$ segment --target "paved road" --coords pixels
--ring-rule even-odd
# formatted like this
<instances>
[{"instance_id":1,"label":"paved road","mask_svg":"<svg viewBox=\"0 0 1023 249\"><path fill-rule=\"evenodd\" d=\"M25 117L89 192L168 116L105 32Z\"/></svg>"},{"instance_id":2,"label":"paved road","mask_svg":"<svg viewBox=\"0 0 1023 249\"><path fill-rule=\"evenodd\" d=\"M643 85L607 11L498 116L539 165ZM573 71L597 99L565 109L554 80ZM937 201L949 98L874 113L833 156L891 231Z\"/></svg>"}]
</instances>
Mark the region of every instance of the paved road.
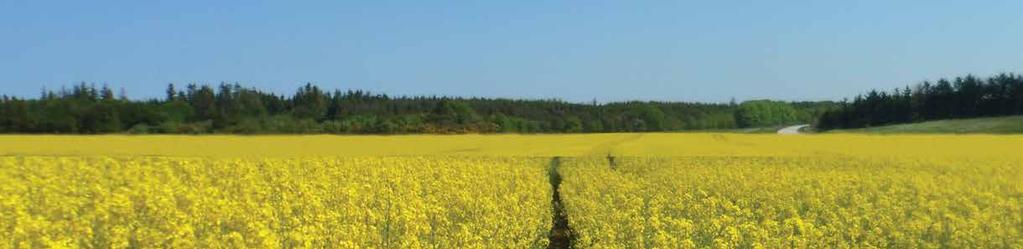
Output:
<instances>
[{"instance_id":1,"label":"paved road","mask_svg":"<svg viewBox=\"0 0 1023 249\"><path fill-rule=\"evenodd\" d=\"M800 125L796 125L783 128L777 131L777 134L782 135L796 135L800 134L799 130L810 125L806 124L802 124Z\"/></svg>"}]
</instances>

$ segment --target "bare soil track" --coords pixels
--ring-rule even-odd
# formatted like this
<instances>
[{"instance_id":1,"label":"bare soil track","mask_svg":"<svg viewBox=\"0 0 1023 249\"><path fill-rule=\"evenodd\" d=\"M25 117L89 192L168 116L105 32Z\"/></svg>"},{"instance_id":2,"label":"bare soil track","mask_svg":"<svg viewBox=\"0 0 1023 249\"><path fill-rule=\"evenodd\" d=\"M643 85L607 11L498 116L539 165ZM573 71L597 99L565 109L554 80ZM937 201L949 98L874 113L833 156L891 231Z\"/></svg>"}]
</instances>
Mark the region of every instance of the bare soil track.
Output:
<instances>
[{"instance_id":1,"label":"bare soil track","mask_svg":"<svg viewBox=\"0 0 1023 249\"><path fill-rule=\"evenodd\" d=\"M560 165L561 157L553 157L548 170L549 177L553 192L552 197L552 205L554 208L553 226L549 234L549 243L548 248L572 248L572 244L574 240L574 234L568 225L568 221L560 195L560 189L561 177L557 170Z\"/></svg>"}]
</instances>

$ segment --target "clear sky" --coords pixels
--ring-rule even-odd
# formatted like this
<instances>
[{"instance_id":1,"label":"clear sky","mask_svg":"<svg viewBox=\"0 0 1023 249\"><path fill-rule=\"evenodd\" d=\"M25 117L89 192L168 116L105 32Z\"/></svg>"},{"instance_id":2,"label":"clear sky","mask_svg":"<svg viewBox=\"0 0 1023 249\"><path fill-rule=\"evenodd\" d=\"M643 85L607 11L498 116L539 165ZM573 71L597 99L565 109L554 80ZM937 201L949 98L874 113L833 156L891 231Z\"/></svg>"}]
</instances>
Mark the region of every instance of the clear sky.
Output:
<instances>
[{"instance_id":1,"label":"clear sky","mask_svg":"<svg viewBox=\"0 0 1023 249\"><path fill-rule=\"evenodd\" d=\"M542 98L558 98L570 101L664 100L725 102L734 97L738 99L771 98L790 100L840 99L873 88L889 89L925 80L971 73L983 76L1001 72L1023 72L1023 1L496 1L24 1L0 0L0 93L35 97L44 86L51 89L84 81L126 88L132 98L161 97L166 84L235 82L288 94L307 81L328 88L361 89L398 95L433 95Z\"/></svg>"}]
</instances>

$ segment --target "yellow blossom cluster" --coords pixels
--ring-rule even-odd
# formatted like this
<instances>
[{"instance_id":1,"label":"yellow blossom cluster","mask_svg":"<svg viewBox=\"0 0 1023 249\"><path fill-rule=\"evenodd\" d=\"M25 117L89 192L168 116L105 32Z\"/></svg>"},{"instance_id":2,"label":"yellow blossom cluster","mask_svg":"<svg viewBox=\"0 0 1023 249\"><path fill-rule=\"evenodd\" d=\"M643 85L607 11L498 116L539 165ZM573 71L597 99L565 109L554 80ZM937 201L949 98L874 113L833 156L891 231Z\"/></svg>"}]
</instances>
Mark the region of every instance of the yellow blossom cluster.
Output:
<instances>
[{"instance_id":1,"label":"yellow blossom cluster","mask_svg":"<svg viewBox=\"0 0 1023 249\"><path fill-rule=\"evenodd\" d=\"M551 187L546 177L548 160L526 158L438 157L265 158L251 159L145 157L96 157L0 156L0 248L375 248L545 248L552 220Z\"/></svg>"},{"instance_id":2,"label":"yellow blossom cluster","mask_svg":"<svg viewBox=\"0 0 1023 249\"><path fill-rule=\"evenodd\" d=\"M575 231L577 248L835 248L1015 248L1023 246L1023 161L999 158L962 158L958 159L819 156L797 157L715 157L633 157L615 158L613 166L607 158L576 158L563 160L559 170L563 178L560 190L571 228Z\"/></svg>"}]
</instances>

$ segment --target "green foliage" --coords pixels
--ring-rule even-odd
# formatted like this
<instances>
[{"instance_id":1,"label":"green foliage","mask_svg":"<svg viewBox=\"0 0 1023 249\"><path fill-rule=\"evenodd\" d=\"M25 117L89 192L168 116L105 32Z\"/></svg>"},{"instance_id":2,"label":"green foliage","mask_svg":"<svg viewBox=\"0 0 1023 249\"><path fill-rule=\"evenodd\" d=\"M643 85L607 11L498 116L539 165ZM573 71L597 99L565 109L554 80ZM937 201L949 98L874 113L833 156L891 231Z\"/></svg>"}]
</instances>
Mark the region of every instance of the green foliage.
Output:
<instances>
[{"instance_id":1,"label":"green foliage","mask_svg":"<svg viewBox=\"0 0 1023 249\"><path fill-rule=\"evenodd\" d=\"M215 86L190 84L180 89L172 85L167 86L165 98L145 100L114 98L111 89L104 87L99 89L83 83L68 90L44 91L39 99L23 99L0 96L0 133L149 133L194 134L226 133L237 134L279 134L302 133L359 134L454 133L553 133L667 131L736 128L737 105L676 102L642 102L636 101L601 104L582 104L553 100L530 100L430 97L392 97L360 91L325 91L312 84L301 86L293 96L283 96L233 84L222 84ZM806 119L824 104L815 101L798 104L796 119Z\"/></svg>"},{"instance_id":2,"label":"green foliage","mask_svg":"<svg viewBox=\"0 0 1023 249\"><path fill-rule=\"evenodd\" d=\"M472 108L466 103L459 101L446 99L442 99L437 104L429 116L429 120L434 123L444 126L460 126L469 125L479 121L479 117Z\"/></svg>"},{"instance_id":3,"label":"green foliage","mask_svg":"<svg viewBox=\"0 0 1023 249\"><path fill-rule=\"evenodd\" d=\"M969 75L952 79L940 79L933 84L926 81L918 85L888 92L873 90L865 94L859 95L849 102L843 102L835 109L822 114L817 125L820 130L859 128L936 120L1017 115L1023 115L1023 76L1012 74L1000 74L984 79Z\"/></svg>"},{"instance_id":4,"label":"green foliage","mask_svg":"<svg viewBox=\"0 0 1023 249\"><path fill-rule=\"evenodd\" d=\"M657 106L650 104L646 104L641 107L639 115L643 123L644 130L649 131L662 131L667 129L667 123L665 115Z\"/></svg>"},{"instance_id":5,"label":"green foliage","mask_svg":"<svg viewBox=\"0 0 1023 249\"><path fill-rule=\"evenodd\" d=\"M300 119L312 119L319 120L323 118L327 111L327 97L318 87L308 84L297 91L292 101L294 105L293 108L293 116Z\"/></svg>"},{"instance_id":6,"label":"green foliage","mask_svg":"<svg viewBox=\"0 0 1023 249\"><path fill-rule=\"evenodd\" d=\"M755 100L751 101L746 101L739 105L735 113L735 120L739 128L758 127L771 126L791 124L799 122L797 111L789 103L767 100Z\"/></svg>"},{"instance_id":7,"label":"green foliage","mask_svg":"<svg viewBox=\"0 0 1023 249\"><path fill-rule=\"evenodd\" d=\"M165 122L170 122L179 123L186 122L188 118L193 116L195 113L194 109L187 103L183 101L171 101L160 105L160 109L161 119Z\"/></svg>"}]
</instances>

